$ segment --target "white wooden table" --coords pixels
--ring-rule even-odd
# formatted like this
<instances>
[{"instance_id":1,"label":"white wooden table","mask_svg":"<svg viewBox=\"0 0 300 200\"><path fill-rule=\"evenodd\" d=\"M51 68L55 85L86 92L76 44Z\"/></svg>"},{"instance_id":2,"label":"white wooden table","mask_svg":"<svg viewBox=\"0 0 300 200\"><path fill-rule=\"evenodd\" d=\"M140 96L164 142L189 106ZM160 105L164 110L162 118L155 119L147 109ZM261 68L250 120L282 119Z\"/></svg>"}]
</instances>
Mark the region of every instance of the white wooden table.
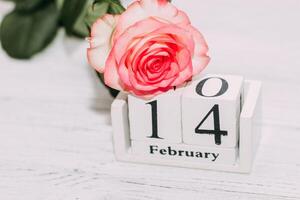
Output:
<instances>
[{"instance_id":1,"label":"white wooden table","mask_svg":"<svg viewBox=\"0 0 300 200\"><path fill-rule=\"evenodd\" d=\"M243 1L228 0L216 2L184 1L173 2L189 13L195 26L201 29L207 39L212 59L208 71L218 73L241 74L248 78L264 80L264 112L262 141L252 173L248 175L170 167L152 166L116 162L113 153L111 135L110 113L109 109L112 99L97 80L91 68L86 65L84 59L84 43L68 40L61 31L53 44L45 51L29 61L14 60L7 57L3 50L0 50L0 200L71 200L134 199L139 200L190 199L226 199L230 200L253 199L300 199L300 100L300 38L300 29L298 24L300 4L299 0L273 1L269 0ZM9 3L0 2L0 10L1 16L10 9Z\"/></svg>"}]
</instances>

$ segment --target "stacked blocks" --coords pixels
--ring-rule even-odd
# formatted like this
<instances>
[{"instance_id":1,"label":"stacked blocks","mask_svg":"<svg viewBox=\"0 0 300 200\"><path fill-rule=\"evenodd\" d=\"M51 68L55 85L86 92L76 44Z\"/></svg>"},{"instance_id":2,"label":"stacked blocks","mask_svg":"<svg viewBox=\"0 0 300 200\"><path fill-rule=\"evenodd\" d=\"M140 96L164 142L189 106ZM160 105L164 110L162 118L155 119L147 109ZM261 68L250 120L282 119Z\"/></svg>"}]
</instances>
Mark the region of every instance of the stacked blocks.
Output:
<instances>
[{"instance_id":1,"label":"stacked blocks","mask_svg":"<svg viewBox=\"0 0 300 200\"><path fill-rule=\"evenodd\" d=\"M144 100L128 94L129 123L131 150L132 153L143 157L166 158L181 161L185 161L233 165L236 161L238 155L239 133L239 122L243 99L243 87L244 79L240 76L211 74L203 76L193 81L183 88L179 88L157 96L150 100Z\"/></svg>"}]
</instances>

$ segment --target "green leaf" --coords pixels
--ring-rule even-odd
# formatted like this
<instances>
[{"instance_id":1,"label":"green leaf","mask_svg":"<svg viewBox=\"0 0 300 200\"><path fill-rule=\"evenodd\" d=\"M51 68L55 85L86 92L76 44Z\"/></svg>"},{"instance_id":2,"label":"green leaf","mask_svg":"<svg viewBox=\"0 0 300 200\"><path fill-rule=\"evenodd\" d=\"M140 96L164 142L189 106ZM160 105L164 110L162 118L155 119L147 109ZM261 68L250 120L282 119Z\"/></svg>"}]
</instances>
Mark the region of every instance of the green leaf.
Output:
<instances>
[{"instance_id":1,"label":"green leaf","mask_svg":"<svg viewBox=\"0 0 300 200\"><path fill-rule=\"evenodd\" d=\"M104 1L102 2L97 2L95 3L91 6L89 6L86 17L85 18L85 23L88 28L100 17L107 13L107 11L109 7L109 3L108 3Z\"/></svg>"},{"instance_id":2,"label":"green leaf","mask_svg":"<svg viewBox=\"0 0 300 200\"><path fill-rule=\"evenodd\" d=\"M125 11L124 7L121 4L119 0L94 0L92 5L89 5L88 10L85 16L85 20L86 30L90 30L90 28L95 21L102 16L107 13L112 14L120 14Z\"/></svg>"},{"instance_id":3,"label":"green leaf","mask_svg":"<svg viewBox=\"0 0 300 200\"><path fill-rule=\"evenodd\" d=\"M29 13L20 12L16 10L5 16L2 22L0 29L0 37L2 46L5 51L12 57L21 59L25 59L29 58L43 49L53 40L58 29L58 21L59 13L53 1L37 10L33 11Z\"/></svg>"},{"instance_id":4,"label":"green leaf","mask_svg":"<svg viewBox=\"0 0 300 200\"><path fill-rule=\"evenodd\" d=\"M61 11L64 1L64 0L55 0L56 5L59 11L60 9Z\"/></svg>"},{"instance_id":5,"label":"green leaf","mask_svg":"<svg viewBox=\"0 0 300 200\"><path fill-rule=\"evenodd\" d=\"M62 22L65 27L68 34L72 34L74 33L79 36L85 36L89 34L85 32L84 28L82 29L79 28L79 31L74 30L74 27L76 23L80 23L77 21L82 21L85 16L87 9L89 5L92 5L92 1L90 0L66 0L63 5L61 13L61 18Z\"/></svg>"},{"instance_id":6,"label":"green leaf","mask_svg":"<svg viewBox=\"0 0 300 200\"><path fill-rule=\"evenodd\" d=\"M8 1L12 1L16 4L15 9L15 10L22 11L31 11L36 9L44 5L49 3L52 0L10 0Z\"/></svg>"},{"instance_id":7,"label":"green leaf","mask_svg":"<svg viewBox=\"0 0 300 200\"><path fill-rule=\"evenodd\" d=\"M89 35L90 28L93 23L100 17L107 13L114 14L118 14L123 13L124 9L120 2L117 0L66 0L63 5L61 18L64 26L65 26L68 34L74 34L81 37L85 37Z\"/></svg>"},{"instance_id":8,"label":"green leaf","mask_svg":"<svg viewBox=\"0 0 300 200\"><path fill-rule=\"evenodd\" d=\"M108 8L108 13L113 14L120 14L124 12L125 10L125 9L120 2L121 1L115 0L104 0L110 3L109 10Z\"/></svg>"},{"instance_id":9,"label":"green leaf","mask_svg":"<svg viewBox=\"0 0 300 200\"><path fill-rule=\"evenodd\" d=\"M74 26L73 30L85 37L89 35L90 29L91 24L92 24L100 17L107 13L107 12L109 5L109 4L105 2L98 3L94 4L92 0L88 5L86 10L78 18Z\"/></svg>"}]
</instances>

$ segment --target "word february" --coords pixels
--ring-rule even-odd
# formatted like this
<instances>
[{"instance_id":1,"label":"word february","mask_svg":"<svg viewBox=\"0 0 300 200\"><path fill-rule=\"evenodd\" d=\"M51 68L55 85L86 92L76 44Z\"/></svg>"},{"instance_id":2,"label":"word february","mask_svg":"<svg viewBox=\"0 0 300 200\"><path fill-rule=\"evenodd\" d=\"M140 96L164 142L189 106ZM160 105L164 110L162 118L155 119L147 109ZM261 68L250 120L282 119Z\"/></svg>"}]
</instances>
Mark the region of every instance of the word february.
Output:
<instances>
[{"instance_id":1,"label":"word february","mask_svg":"<svg viewBox=\"0 0 300 200\"><path fill-rule=\"evenodd\" d=\"M172 149L171 146L169 146L165 148L160 148L156 145L151 145L149 146L150 154L158 154L170 156L187 157L192 157L199 158L208 159L213 162L215 162L219 155L219 153L208 152L204 152L188 150L182 150Z\"/></svg>"}]
</instances>

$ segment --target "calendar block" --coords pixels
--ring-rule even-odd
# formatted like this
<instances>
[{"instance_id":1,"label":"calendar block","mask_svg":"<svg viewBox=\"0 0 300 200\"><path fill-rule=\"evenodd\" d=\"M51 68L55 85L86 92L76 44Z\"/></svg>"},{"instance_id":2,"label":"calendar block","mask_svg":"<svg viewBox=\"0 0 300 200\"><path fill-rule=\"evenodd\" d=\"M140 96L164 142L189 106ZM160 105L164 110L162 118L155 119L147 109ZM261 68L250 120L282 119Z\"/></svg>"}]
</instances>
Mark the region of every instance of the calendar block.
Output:
<instances>
[{"instance_id":1,"label":"calendar block","mask_svg":"<svg viewBox=\"0 0 300 200\"><path fill-rule=\"evenodd\" d=\"M234 147L237 145L239 132L239 119L241 108L243 88L243 77L230 75L206 75L192 82L185 88L182 99L182 115L183 137L183 142L187 144L192 144L204 146L219 147Z\"/></svg>"},{"instance_id":2,"label":"calendar block","mask_svg":"<svg viewBox=\"0 0 300 200\"><path fill-rule=\"evenodd\" d=\"M244 96L242 108L239 118L240 118L239 137L238 145L232 148L222 147L216 145L214 146L197 145L182 143L174 143L162 140L132 140L130 137L131 134L129 126L128 103L128 94L120 92L118 96L114 101L111 108L111 113L113 129L113 140L115 156L117 160L136 163L152 164L204 169L243 173L250 173L256 152L258 147L261 133L261 122L263 116L261 110L262 93L261 81L245 80L243 86L244 91L243 96ZM219 127L222 127L221 122Z\"/></svg>"},{"instance_id":3,"label":"calendar block","mask_svg":"<svg viewBox=\"0 0 300 200\"><path fill-rule=\"evenodd\" d=\"M174 143L178 143L182 142L181 111L181 96L183 91L182 87L168 92L160 95L150 100L145 100L136 97L132 95L128 95L129 118L130 128L130 137L132 140L149 141L154 141L161 140L170 142Z\"/></svg>"},{"instance_id":4,"label":"calendar block","mask_svg":"<svg viewBox=\"0 0 300 200\"><path fill-rule=\"evenodd\" d=\"M195 145L179 144L175 144L163 142L135 141L131 141L131 153L142 157L151 159L152 158L174 160L172 161L182 162L186 161L189 162L201 163L220 164L224 164L231 165L235 164L237 156L237 148L225 148L203 147Z\"/></svg>"}]
</instances>

